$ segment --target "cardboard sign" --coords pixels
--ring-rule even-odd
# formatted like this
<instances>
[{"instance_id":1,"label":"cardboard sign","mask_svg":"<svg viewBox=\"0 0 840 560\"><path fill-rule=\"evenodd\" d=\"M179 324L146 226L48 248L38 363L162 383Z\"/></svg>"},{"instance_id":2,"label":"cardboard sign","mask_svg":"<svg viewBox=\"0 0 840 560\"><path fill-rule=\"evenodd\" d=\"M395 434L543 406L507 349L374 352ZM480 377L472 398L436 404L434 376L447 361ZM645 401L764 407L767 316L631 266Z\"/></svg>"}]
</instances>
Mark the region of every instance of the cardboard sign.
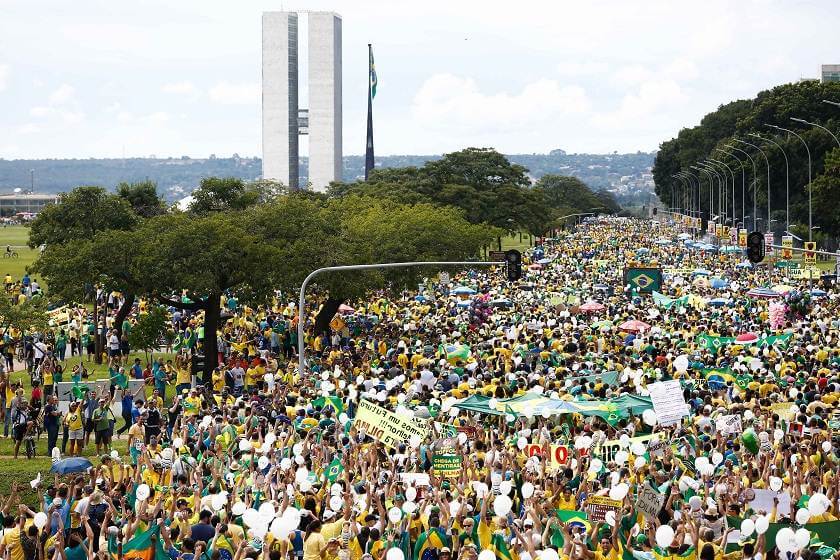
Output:
<instances>
[{"instance_id":1,"label":"cardboard sign","mask_svg":"<svg viewBox=\"0 0 840 560\"><path fill-rule=\"evenodd\" d=\"M665 494L662 494L648 484L643 484L640 489L635 506L648 520L652 521L656 520L665 502Z\"/></svg>"},{"instance_id":2,"label":"cardboard sign","mask_svg":"<svg viewBox=\"0 0 840 560\"><path fill-rule=\"evenodd\" d=\"M548 460L547 466L548 470L556 470L569 464L570 460L570 455L569 448L565 446L552 444L549 446L542 446L535 444L525 446L524 451L527 457L537 456Z\"/></svg>"},{"instance_id":3,"label":"cardboard sign","mask_svg":"<svg viewBox=\"0 0 840 560\"><path fill-rule=\"evenodd\" d=\"M462 470L463 456L456 452L457 439L453 438L445 438L439 440L435 443L432 461L434 474L439 477L452 478L459 478Z\"/></svg>"},{"instance_id":4,"label":"cardboard sign","mask_svg":"<svg viewBox=\"0 0 840 560\"><path fill-rule=\"evenodd\" d=\"M816 242L808 242L804 242L804 246L803 261L806 265L816 265Z\"/></svg>"},{"instance_id":5,"label":"cardboard sign","mask_svg":"<svg viewBox=\"0 0 840 560\"><path fill-rule=\"evenodd\" d=\"M748 231L745 229L740 229L738 233L738 245L741 247L746 247L747 245L747 239Z\"/></svg>"},{"instance_id":6,"label":"cardboard sign","mask_svg":"<svg viewBox=\"0 0 840 560\"><path fill-rule=\"evenodd\" d=\"M717 418L716 423L716 427L717 431L724 435L729 435L740 434L742 431L741 415L727 415Z\"/></svg>"},{"instance_id":7,"label":"cardboard sign","mask_svg":"<svg viewBox=\"0 0 840 560\"><path fill-rule=\"evenodd\" d=\"M601 522L605 521L606 512L611 511L617 512L621 508L622 500L614 500L605 496L588 496L584 505L584 510L587 512L589 521L597 521Z\"/></svg>"},{"instance_id":8,"label":"cardboard sign","mask_svg":"<svg viewBox=\"0 0 840 560\"><path fill-rule=\"evenodd\" d=\"M379 441L389 448L394 448L400 443L408 441L413 434L425 439L428 435L429 429L425 423L421 424L416 418L408 418L400 416L365 400L361 400L359 406L353 428Z\"/></svg>"},{"instance_id":9,"label":"cardboard sign","mask_svg":"<svg viewBox=\"0 0 840 560\"><path fill-rule=\"evenodd\" d=\"M781 255L783 259L791 259L793 256L793 237L788 235L782 236L781 246L782 245Z\"/></svg>"},{"instance_id":10,"label":"cardboard sign","mask_svg":"<svg viewBox=\"0 0 840 560\"><path fill-rule=\"evenodd\" d=\"M679 380L666 381L653 383L648 386L654 410L658 419L659 424L665 426L676 424L680 422L683 417L688 415L688 407L683 395L682 389Z\"/></svg>"}]
</instances>

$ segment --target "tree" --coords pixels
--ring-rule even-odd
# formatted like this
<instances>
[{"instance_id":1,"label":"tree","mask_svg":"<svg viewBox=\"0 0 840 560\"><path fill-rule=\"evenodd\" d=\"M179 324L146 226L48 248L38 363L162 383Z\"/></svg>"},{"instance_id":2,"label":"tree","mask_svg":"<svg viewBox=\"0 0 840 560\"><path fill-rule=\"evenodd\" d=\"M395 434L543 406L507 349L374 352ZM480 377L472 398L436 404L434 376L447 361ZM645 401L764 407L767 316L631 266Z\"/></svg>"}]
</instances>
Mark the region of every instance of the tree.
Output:
<instances>
[{"instance_id":1,"label":"tree","mask_svg":"<svg viewBox=\"0 0 840 560\"><path fill-rule=\"evenodd\" d=\"M549 174L542 177L535 185L534 189L542 198L545 205L552 209L552 220L557 220L567 215L593 212L604 212L615 213L620 212L621 208L608 192L602 191L594 192L584 183L576 177Z\"/></svg>"},{"instance_id":2,"label":"tree","mask_svg":"<svg viewBox=\"0 0 840 560\"><path fill-rule=\"evenodd\" d=\"M246 183L242 179L230 177L224 178L210 177L202 179L199 187L192 192L193 199L189 208L190 212L201 215L217 212L242 210L271 199L285 191L281 184L271 181L263 181L251 183Z\"/></svg>"},{"instance_id":3,"label":"tree","mask_svg":"<svg viewBox=\"0 0 840 560\"><path fill-rule=\"evenodd\" d=\"M151 362L154 350L159 347L161 341L165 336L167 332L169 321L169 315L164 307L156 306L151 306L148 313L140 315L137 320L128 336L130 345L133 348L143 349L146 357L146 363Z\"/></svg>"},{"instance_id":4,"label":"tree","mask_svg":"<svg viewBox=\"0 0 840 560\"><path fill-rule=\"evenodd\" d=\"M95 322L100 320L96 290L102 279L101 266L114 266L104 255L88 251L90 241L102 232L132 230L141 218L136 214L127 199L109 193L100 187L79 187L70 192L60 195L58 203L46 207L34 220L30 229L29 244L32 248L44 245L45 249L33 265L32 270L47 276L51 292L61 294L69 301L84 301L89 294L93 297ZM122 306L118 311L115 323L120 336L123 321L130 311L135 299L134 292L126 292ZM97 332L95 339L97 364L101 361L101 350L104 343L102 333ZM128 245L110 245L111 253L116 249L118 255L131 255L125 249Z\"/></svg>"},{"instance_id":5,"label":"tree","mask_svg":"<svg viewBox=\"0 0 840 560\"><path fill-rule=\"evenodd\" d=\"M116 186L117 196L127 201L138 216L145 218L165 213L167 209L165 201L160 197L157 191L157 183L147 180L133 183L121 182Z\"/></svg>"},{"instance_id":6,"label":"tree","mask_svg":"<svg viewBox=\"0 0 840 560\"><path fill-rule=\"evenodd\" d=\"M836 148L826 155L824 173L815 179L812 184L812 201L813 207L822 209L835 208L840 197L840 148ZM819 212L825 233L834 236L840 236L840 212L835 211L831 212ZM803 234L807 235L807 228Z\"/></svg>"},{"instance_id":7,"label":"tree","mask_svg":"<svg viewBox=\"0 0 840 560\"><path fill-rule=\"evenodd\" d=\"M79 187L69 192L60 194L58 203L45 207L32 222L29 234L29 246L35 248L44 245L59 245L78 240L91 238L98 232L106 230L128 230L133 228L138 219L127 200L109 193L104 188L93 186L89 187Z\"/></svg>"},{"instance_id":8,"label":"tree","mask_svg":"<svg viewBox=\"0 0 840 560\"><path fill-rule=\"evenodd\" d=\"M30 298L21 303L13 303L11 299L6 297L0 297L0 337L5 337L11 328L24 333L29 332L43 332L49 327L49 319L44 298Z\"/></svg>"}]
</instances>

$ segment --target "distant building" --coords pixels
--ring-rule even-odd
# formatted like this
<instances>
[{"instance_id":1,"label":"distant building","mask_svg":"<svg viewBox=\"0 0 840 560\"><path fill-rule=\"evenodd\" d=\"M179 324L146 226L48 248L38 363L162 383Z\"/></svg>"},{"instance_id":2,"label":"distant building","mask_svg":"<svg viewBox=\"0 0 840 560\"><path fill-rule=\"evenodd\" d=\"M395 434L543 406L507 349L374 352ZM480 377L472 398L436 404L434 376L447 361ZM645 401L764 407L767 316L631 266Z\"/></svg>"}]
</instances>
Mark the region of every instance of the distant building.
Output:
<instances>
[{"instance_id":1,"label":"distant building","mask_svg":"<svg viewBox=\"0 0 840 560\"><path fill-rule=\"evenodd\" d=\"M14 193L0 194L0 215L5 217L12 216L19 214L38 214L45 206L58 202L58 195L52 194L25 193L21 192L12 192Z\"/></svg>"},{"instance_id":2,"label":"distant building","mask_svg":"<svg viewBox=\"0 0 840 560\"><path fill-rule=\"evenodd\" d=\"M824 64L821 68L821 82L824 83L836 82L840 82L840 64Z\"/></svg>"}]
</instances>

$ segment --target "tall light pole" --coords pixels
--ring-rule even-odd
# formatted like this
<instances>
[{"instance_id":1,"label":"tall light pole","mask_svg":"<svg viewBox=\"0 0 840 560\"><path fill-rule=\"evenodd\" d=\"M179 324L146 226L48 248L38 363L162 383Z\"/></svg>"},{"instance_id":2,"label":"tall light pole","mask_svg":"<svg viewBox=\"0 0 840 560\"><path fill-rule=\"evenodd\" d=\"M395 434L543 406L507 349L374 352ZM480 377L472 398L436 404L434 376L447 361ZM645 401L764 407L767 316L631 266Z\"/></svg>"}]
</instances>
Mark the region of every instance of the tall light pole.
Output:
<instances>
[{"instance_id":1,"label":"tall light pole","mask_svg":"<svg viewBox=\"0 0 840 560\"><path fill-rule=\"evenodd\" d=\"M733 228L735 225L735 196L734 192L735 186L735 177L734 173L730 167L724 162L720 160L709 158L709 162L710 161L722 166L728 171L731 176L732 180L732 204L727 215L731 213L731 217ZM725 198L728 193L725 192Z\"/></svg>"},{"instance_id":2,"label":"tall light pole","mask_svg":"<svg viewBox=\"0 0 840 560\"><path fill-rule=\"evenodd\" d=\"M731 145L727 144L726 146L731 149L739 152L744 154L751 162L753 169L753 185L752 189L753 197L753 211L752 215L753 219L753 230L757 230L757 212L756 191L755 184L757 177L756 169L756 165L754 160L749 153L741 149Z\"/></svg>"},{"instance_id":3,"label":"tall light pole","mask_svg":"<svg viewBox=\"0 0 840 560\"><path fill-rule=\"evenodd\" d=\"M720 206L721 196L721 192L723 181L718 169L716 168L706 160L700 163L700 164L709 170L715 177L717 181L718 189L718 215L722 217L721 204ZM710 192L710 208L713 208L713 200Z\"/></svg>"},{"instance_id":4,"label":"tall light pole","mask_svg":"<svg viewBox=\"0 0 840 560\"><path fill-rule=\"evenodd\" d=\"M764 152L761 148L756 145L736 138L732 140L751 147L759 151L762 155L764 157L767 169L767 222L766 226L768 231L770 231L770 207L771 209L770 200L770 171L769 160Z\"/></svg>"},{"instance_id":5,"label":"tall light pole","mask_svg":"<svg viewBox=\"0 0 840 560\"><path fill-rule=\"evenodd\" d=\"M780 144L771 139L762 137L762 136L756 133L749 133L749 135L760 139L775 145L782 153L785 161L786 169L786 216L785 231L789 230L789 161L785 151Z\"/></svg>"},{"instance_id":6,"label":"tall light pole","mask_svg":"<svg viewBox=\"0 0 840 560\"><path fill-rule=\"evenodd\" d=\"M698 165L689 166L701 173L705 173L708 179L709 184L710 196L710 203L709 209L708 218L707 222L711 221L712 214L711 201L711 193L713 186L713 176L710 171L703 167L698 163ZM701 205L698 205L698 208L701 208ZM702 212L700 214L702 220ZM699 193L698 196L699 199ZM702 221L701 222L702 227Z\"/></svg>"},{"instance_id":7,"label":"tall light pole","mask_svg":"<svg viewBox=\"0 0 840 560\"><path fill-rule=\"evenodd\" d=\"M805 147L808 157L808 191L809 235L809 241L812 241L812 233L813 229L812 220L812 190L811 186L812 180L812 162L810 150L804 139L797 133L791 130L787 129L771 124L767 124L768 127L789 133L797 137Z\"/></svg>"},{"instance_id":8,"label":"tall light pole","mask_svg":"<svg viewBox=\"0 0 840 560\"><path fill-rule=\"evenodd\" d=\"M823 103L826 103L840 108L840 102L837 102L829 100L822 100Z\"/></svg>"},{"instance_id":9,"label":"tall light pole","mask_svg":"<svg viewBox=\"0 0 840 560\"><path fill-rule=\"evenodd\" d=\"M819 124L807 121L799 118L791 117L791 120L800 123L819 128L831 135L834 140L837 144L840 148L840 141L836 135L830 130L824 126Z\"/></svg>"},{"instance_id":10,"label":"tall light pole","mask_svg":"<svg viewBox=\"0 0 840 560\"><path fill-rule=\"evenodd\" d=\"M744 164L737 155L730 151L720 148L716 148L717 151L728 155L737 161L741 170L742 178L742 208L741 221L742 227L745 227L745 169ZM733 206L735 206L735 202L734 185L733 183ZM733 208L733 214L735 214L735 208ZM737 224L733 224L737 227Z\"/></svg>"}]
</instances>

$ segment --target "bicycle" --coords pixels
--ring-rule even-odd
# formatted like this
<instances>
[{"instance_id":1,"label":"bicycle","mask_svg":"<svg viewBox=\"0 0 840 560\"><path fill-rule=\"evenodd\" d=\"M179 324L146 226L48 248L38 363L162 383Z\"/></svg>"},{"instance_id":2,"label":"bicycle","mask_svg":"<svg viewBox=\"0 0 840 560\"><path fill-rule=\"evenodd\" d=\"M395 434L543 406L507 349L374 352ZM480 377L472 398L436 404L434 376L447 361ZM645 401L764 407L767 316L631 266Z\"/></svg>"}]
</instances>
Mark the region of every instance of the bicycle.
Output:
<instances>
[{"instance_id":1,"label":"bicycle","mask_svg":"<svg viewBox=\"0 0 840 560\"><path fill-rule=\"evenodd\" d=\"M15 251L10 251L3 254L3 258L6 259L17 259L19 258L19 254Z\"/></svg>"}]
</instances>

